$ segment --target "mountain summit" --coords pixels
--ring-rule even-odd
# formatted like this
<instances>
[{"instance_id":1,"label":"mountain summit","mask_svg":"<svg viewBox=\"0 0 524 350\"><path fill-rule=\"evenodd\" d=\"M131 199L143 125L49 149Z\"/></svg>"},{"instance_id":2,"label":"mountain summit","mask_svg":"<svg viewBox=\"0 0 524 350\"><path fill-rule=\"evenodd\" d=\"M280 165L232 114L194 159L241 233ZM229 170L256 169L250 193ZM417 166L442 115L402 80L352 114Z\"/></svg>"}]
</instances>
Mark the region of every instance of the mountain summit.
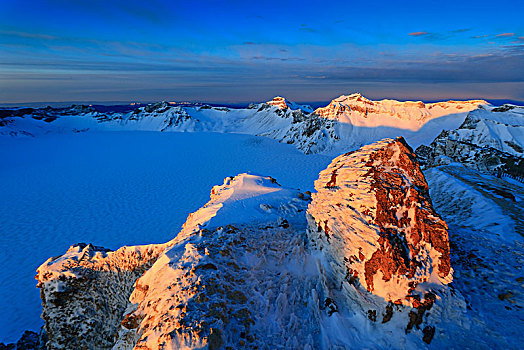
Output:
<instances>
[{"instance_id":1,"label":"mountain summit","mask_svg":"<svg viewBox=\"0 0 524 350\"><path fill-rule=\"evenodd\" d=\"M310 113L314 110L313 109L312 107L308 105L300 105L294 102L292 102L283 97L278 96L276 97L275 97L271 100L266 102L266 104L274 106L282 110L290 109L293 110L301 109L305 112Z\"/></svg>"},{"instance_id":2,"label":"mountain summit","mask_svg":"<svg viewBox=\"0 0 524 350\"><path fill-rule=\"evenodd\" d=\"M430 103L426 104L421 101L407 101L403 102L399 101L386 99L378 101L374 101L366 98L359 93L355 93L350 95L343 95L334 99L325 107L316 109L315 113L325 118L360 127L393 127L415 131L419 129L430 120L444 116L472 111L483 105L489 105L489 103L483 100L453 101Z\"/></svg>"}]
</instances>

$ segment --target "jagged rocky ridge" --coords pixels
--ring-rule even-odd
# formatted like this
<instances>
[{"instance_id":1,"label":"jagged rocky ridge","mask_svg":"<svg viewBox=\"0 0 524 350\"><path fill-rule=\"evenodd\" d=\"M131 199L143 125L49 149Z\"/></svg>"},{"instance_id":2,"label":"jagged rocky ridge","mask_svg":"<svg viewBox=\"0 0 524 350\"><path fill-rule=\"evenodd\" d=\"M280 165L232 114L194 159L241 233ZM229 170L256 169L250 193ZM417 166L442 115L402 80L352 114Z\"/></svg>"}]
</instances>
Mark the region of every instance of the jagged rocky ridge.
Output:
<instances>
[{"instance_id":1,"label":"jagged rocky ridge","mask_svg":"<svg viewBox=\"0 0 524 350\"><path fill-rule=\"evenodd\" d=\"M213 107L206 105L181 105L168 102L161 102L139 107L130 112L112 111L107 109L102 112L91 106L73 106L69 108L40 108L0 109L0 135L23 136L36 136L48 133L139 130L150 131L205 132L240 133L270 137L281 142L293 144L300 150L306 153L319 153L338 154L342 151L358 148L363 145L388 137L403 136L417 145L421 143L428 143L446 126L456 127L462 122L466 113L488 103L482 100L462 101L452 101L427 104L420 102L402 102L390 100L372 101L358 94L336 98L326 107L313 110L310 106L297 104L282 97L277 97L265 103L253 104L246 108Z\"/></svg>"},{"instance_id":2,"label":"jagged rocky ridge","mask_svg":"<svg viewBox=\"0 0 524 350\"><path fill-rule=\"evenodd\" d=\"M470 112L460 127L454 130L443 130L440 134L429 146L421 145L417 150L418 155L425 165L430 167L457 162L473 169L494 174L503 173L519 178L524 177L524 108L511 105L489 109L480 109Z\"/></svg>"},{"instance_id":3,"label":"jagged rocky ridge","mask_svg":"<svg viewBox=\"0 0 524 350\"><path fill-rule=\"evenodd\" d=\"M311 200L310 194L283 188L273 178L242 173L212 188L210 202L189 216L180 233L171 241L165 244L138 247L125 247L113 253L90 245L73 245L65 255L50 259L39 268L37 277L42 294L49 348L175 349L184 347L213 349L245 346L264 348L352 348L356 346L374 348L419 348L429 343L439 346L470 343L466 330L469 326L464 299L447 284L452 280L446 225L433 210L424 178L412 152L402 139L388 139L335 159L329 168L321 173Z\"/></svg>"}]
</instances>

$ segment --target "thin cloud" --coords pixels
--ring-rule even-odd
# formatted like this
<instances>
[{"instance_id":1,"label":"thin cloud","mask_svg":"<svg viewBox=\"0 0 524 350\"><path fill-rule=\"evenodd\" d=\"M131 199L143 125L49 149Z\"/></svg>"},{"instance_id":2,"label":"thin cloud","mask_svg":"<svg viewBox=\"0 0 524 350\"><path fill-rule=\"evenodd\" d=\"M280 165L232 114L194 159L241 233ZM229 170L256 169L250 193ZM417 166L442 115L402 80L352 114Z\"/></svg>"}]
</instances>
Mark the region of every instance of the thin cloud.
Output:
<instances>
[{"instance_id":1,"label":"thin cloud","mask_svg":"<svg viewBox=\"0 0 524 350\"><path fill-rule=\"evenodd\" d=\"M496 37L511 37L515 35L515 33L503 33L496 35Z\"/></svg>"},{"instance_id":2,"label":"thin cloud","mask_svg":"<svg viewBox=\"0 0 524 350\"><path fill-rule=\"evenodd\" d=\"M299 30L307 32L316 32L316 30L307 26L306 24L302 24L300 28L299 29Z\"/></svg>"},{"instance_id":3,"label":"thin cloud","mask_svg":"<svg viewBox=\"0 0 524 350\"><path fill-rule=\"evenodd\" d=\"M453 35L449 33L444 34L442 33L429 32L423 31L418 31L420 32L415 32L409 33L409 36L416 37L420 37L428 41L439 41L448 39L452 37Z\"/></svg>"},{"instance_id":4,"label":"thin cloud","mask_svg":"<svg viewBox=\"0 0 524 350\"><path fill-rule=\"evenodd\" d=\"M285 58L279 57L263 56L259 55L260 56L254 56L250 59L254 60L258 60L275 61L283 61L281 62L290 61L305 61L305 59L304 58L296 57L289 57Z\"/></svg>"},{"instance_id":5,"label":"thin cloud","mask_svg":"<svg viewBox=\"0 0 524 350\"><path fill-rule=\"evenodd\" d=\"M417 31L419 32L415 32L409 33L409 36L413 36L416 37L428 35L431 33L424 31Z\"/></svg>"},{"instance_id":6,"label":"thin cloud","mask_svg":"<svg viewBox=\"0 0 524 350\"><path fill-rule=\"evenodd\" d=\"M451 31L454 33L459 33L466 32L471 30L471 28L464 28L455 30Z\"/></svg>"},{"instance_id":7,"label":"thin cloud","mask_svg":"<svg viewBox=\"0 0 524 350\"><path fill-rule=\"evenodd\" d=\"M16 31L10 31L0 30L0 34L5 35L18 37L35 39L52 40L56 40L60 38L52 35L51 35L35 33L31 33Z\"/></svg>"},{"instance_id":8,"label":"thin cloud","mask_svg":"<svg viewBox=\"0 0 524 350\"><path fill-rule=\"evenodd\" d=\"M257 45L255 44L257 43L253 42L247 41L249 42L245 42L242 44L247 45Z\"/></svg>"}]
</instances>

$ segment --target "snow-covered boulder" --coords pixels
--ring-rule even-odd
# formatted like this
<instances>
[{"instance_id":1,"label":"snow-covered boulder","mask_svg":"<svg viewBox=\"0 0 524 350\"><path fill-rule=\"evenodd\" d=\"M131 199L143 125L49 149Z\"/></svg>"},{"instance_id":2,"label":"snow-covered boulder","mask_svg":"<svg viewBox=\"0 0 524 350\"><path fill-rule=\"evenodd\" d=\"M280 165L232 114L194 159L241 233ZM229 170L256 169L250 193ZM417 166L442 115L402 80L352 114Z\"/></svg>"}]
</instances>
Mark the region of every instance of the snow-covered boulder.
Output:
<instances>
[{"instance_id":1,"label":"snow-covered boulder","mask_svg":"<svg viewBox=\"0 0 524 350\"><path fill-rule=\"evenodd\" d=\"M357 151L344 154L334 159L327 169L323 170L315 184L316 193L312 194L312 201L308 208L308 235L311 245L322 252L333 275L334 282L346 291L343 296L353 308L367 310L369 319L375 322L382 312L382 323L386 323L392 318L394 306L409 315L409 319L396 318L397 322L405 322L405 332L422 325L424 313L432 308L435 302L444 295L449 295L446 285L452 281L447 225L437 214L432 207L427 184L413 152L402 138L385 140L363 147ZM423 327L423 340L430 343L436 330L434 324L428 323Z\"/></svg>"}]
</instances>

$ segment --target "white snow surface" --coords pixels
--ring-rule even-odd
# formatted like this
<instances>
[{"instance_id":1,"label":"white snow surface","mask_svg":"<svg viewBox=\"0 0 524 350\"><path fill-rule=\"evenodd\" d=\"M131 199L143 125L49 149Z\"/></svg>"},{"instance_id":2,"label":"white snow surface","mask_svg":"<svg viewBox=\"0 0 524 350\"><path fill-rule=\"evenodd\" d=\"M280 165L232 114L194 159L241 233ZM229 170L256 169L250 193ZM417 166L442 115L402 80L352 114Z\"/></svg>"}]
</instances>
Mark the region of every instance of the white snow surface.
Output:
<instances>
[{"instance_id":1,"label":"white snow surface","mask_svg":"<svg viewBox=\"0 0 524 350\"><path fill-rule=\"evenodd\" d=\"M452 265L455 271L453 285L465 298L468 305L468 316L472 321L470 348L502 348L517 349L522 347L521 341L524 322L522 311L524 296L522 292L524 271L524 216L524 185L516 181L508 181L469 169L460 164L455 163L425 170L425 174L430 187L430 192L435 208L449 224Z\"/></svg>"}]
</instances>

